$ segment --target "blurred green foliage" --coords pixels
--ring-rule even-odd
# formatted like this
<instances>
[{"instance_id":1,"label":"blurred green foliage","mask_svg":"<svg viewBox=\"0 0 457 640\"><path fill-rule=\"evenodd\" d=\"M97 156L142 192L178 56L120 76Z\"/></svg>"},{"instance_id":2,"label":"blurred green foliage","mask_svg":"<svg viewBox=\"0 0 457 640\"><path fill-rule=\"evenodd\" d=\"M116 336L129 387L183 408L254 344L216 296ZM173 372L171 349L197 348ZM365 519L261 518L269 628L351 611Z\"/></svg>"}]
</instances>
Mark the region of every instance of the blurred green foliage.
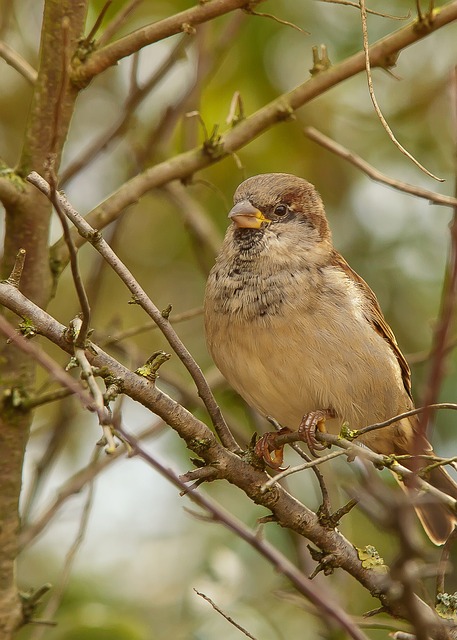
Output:
<instances>
[{"instance_id":1,"label":"blurred green foliage","mask_svg":"<svg viewBox=\"0 0 457 640\"><path fill-rule=\"evenodd\" d=\"M306 139L302 127L314 125L392 177L451 194L454 188L455 93L450 90L457 46L454 24L402 52L393 73L374 70L374 87L385 115L401 142L430 169L447 180L440 186L416 169L392 144L372 110L364 74L354 77L303 107L290 121L273 127L237 154L197 174L187 189L223 235L232 192L245 176L270 171L292 172L307 178L323 195L337 247L375 291L405 353L427 352L438 310L449 237L451 211L377 185L343 161ZM241 635L191 590L204 591L233 618L261 640L306 637L342 637L311 615L307 604L290 601L289 585L249 548L226 531L181 513L186 503L170 489L153 490L159 481L152 471L134 460L121 463L114 483L97 481L96 520L89 528L54 628L46 628L43 635L50 640L141 640L237 638ZM300 26L309 36L267 17L242 15L228 46L218 52L218 41L235 18L230 14L200 28L197 39L189 38L187 53L137 110L126 135L107 148L65 187L71 202L84 214L140 169L203 141L204 131L196 118L180 117L170 137L156 149L146 143L167 109L173 110L196 75L197 51L203 52L203 61L215 54L214 69L191 96L184 111L199 111L207 129L224 131L234 91L240 92L246 116L307 78L312 65L311 46L326 43L333 64L361 49L360 15L355 8L314 1L282 0L257 7ZM150 193L125 212L115 228L104 232L120 255L160 309L173 305L172 315L202 304L207 265L200 260L202 248L190 238L181 212L161 190ZM98 434L96 426L77 418L76 405L71 400L38 410L29 449L25 488L52 434L64 429L59 461L51 468L32 516L53 497L64 479L87 463ZM64 156L63 168L123 112L132 63L128 58L93 81L80 97ZM58 580L66 552L76 532L83 498L74 498L40 542L22 555L19 565L21 580L28 586ZM93 311L94 340L146 321L143 311L129 303L129 294L113 273L105 268L89 289ZM2 90L0 97L0 155L13 167L19 153L32 88L0 59ZM3 38L36 66L42 3L34 0L5 0L11 7ZM390 538L379 534L378 528L356 509L342 522L342 531L359 546L373 544L388 563L394 556ZM157 330L130 339L112 351L132 368L143 364L152 352L168 346ZM330 580L338 601L356 616L378 605L349 576L338 573ZM119 35L194 5L190 1L141 2L122 28ZM264 513L233 488L219 484L205 489L251 527ZM231 390L219 386L216 396L247 442L259 424ZM303 541L269 523L262 532L309 574L313 568ZM204 370L212 373L200 317L177 326L179 334ZM49 311L66 324L78 310L69 270L64 272ZM177 470L189 469L188 453L175 435L168 433L151 443ZM345 463L326 468L335 508L344 503L355 472ZM139 82L144 82L177 41L173 38L146 48L139 56ZM443 412L437 417L435 439L439 453L455 451L455 415ZM319 494L312 478L300 476L289 481L296 495L313 509L319 505ZM164 366L162 384L170 394L176 393L166 374L175 376L191 393L195 393L182 366L175 356ZM371 8L399 15L415 14L414 0L372 1ZM371 43L405 23L370 15L369 30ZM457 402L456 358L450 357L440 400ZM80 252L81 267L87 282L98 270L98 258L90 246ZM426 382L427 361L421 361L413 366L414 392L419 400ZM133 405L126 418L128 429L137 430L152 420ZM87 32L105 3L100 0L91 2ZM104 24L127 2L118 0L109 7ZM20 639L36 638L38 627L22 630ZM386 630L368 631L371 638L386 638ZM56 221L52 234L54 241L61 235ZM50 351L62 362L62 354Z\"/></svg>"}]
</instances>

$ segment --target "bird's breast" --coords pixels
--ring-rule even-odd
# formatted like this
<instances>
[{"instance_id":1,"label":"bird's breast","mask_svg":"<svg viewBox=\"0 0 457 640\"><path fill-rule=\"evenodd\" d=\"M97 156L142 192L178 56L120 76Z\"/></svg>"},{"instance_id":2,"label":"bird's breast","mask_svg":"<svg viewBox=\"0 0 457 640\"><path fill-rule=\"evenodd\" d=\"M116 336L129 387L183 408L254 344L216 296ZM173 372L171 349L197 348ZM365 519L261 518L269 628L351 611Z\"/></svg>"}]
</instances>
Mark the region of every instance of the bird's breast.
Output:
<instances>
[{"instance_id":1,"label":"bird's breast","mask_svg":"<svg viewBox=\"0 0 457 640\"><path fill-rule=\"evenodd\" d=\"M312 411L330 409L337 415L334 428L338 430L344 420L354 429L394 415L405 400L396 389L403 389L400 370L395 356L368 322L348 291L346 285L337 286L323 269L288 270L268 275L235 270L225 271L213 270L208 282L205 305L205 318L208 346L215 363L230 383L248 403L264 415L272 415L284 426L297 427L303 415Z\"/></svg>"}]
</instances>

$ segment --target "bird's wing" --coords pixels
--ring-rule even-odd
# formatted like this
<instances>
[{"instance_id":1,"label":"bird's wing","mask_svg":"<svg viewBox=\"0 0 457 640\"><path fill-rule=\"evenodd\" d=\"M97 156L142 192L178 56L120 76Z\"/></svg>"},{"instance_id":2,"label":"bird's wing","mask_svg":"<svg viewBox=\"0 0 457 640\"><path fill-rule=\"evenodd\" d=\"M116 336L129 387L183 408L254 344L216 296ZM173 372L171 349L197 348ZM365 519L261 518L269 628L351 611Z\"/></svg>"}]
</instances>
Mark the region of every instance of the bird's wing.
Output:
<instances>
[{"instance_id":1,"label":"bird's wing","mask_svg":"<svg viewBox=\"0 0 457 640\"><path fill-rule=\"evenodd\" d=\"M409 366L397 343L394 333L386 321L384 317L376 296L369 286L349 265L340 254L335 251L333 257L332 262L335 266L340 267L353 282L362 290L363 294L367 301L366 312L366 318L376 332L383 337L390 346L394 352L400 367L404 386L410 398L412 399L411 384L411 374Z\"/></svg>"}]
</instances>

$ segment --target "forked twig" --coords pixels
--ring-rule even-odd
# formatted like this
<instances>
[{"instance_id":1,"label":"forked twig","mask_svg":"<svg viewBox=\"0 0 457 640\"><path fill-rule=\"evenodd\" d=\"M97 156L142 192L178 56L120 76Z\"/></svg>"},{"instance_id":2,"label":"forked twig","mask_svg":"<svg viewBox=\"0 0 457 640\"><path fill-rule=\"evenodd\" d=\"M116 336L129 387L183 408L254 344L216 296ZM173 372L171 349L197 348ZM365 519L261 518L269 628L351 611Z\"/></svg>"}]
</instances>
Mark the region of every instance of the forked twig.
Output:
<instances>
[{"instance_id":1,"label":"forked twig","mask_svg":"<svg viewBox=\"0 0 457 640\"><path fill-rule=\"evenodd\" d=\"M131 273L103 238L70 204L60 192L56 196L65 214L75 226L80 234L89 241L102 256L129 289L133 296L136 303L144 309L157 324L173 349L185 366L192 377L211 418L222 444L231 451L239 451L239 447L229 429L200 368L178 336L168 320L162 314L150 299ZM51 191L50 186L37 172L32 172L27 179L45 195L50 198Z\"/></svg>"}]
</instances>

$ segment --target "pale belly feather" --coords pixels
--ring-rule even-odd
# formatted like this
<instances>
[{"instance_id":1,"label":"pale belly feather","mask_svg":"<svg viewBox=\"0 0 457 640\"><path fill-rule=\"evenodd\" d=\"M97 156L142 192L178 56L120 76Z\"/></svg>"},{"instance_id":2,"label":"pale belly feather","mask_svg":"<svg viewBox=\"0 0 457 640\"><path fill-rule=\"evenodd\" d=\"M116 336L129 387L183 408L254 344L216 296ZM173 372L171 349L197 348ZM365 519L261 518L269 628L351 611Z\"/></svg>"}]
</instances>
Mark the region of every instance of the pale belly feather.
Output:
<instances>
[{"instance_id":1,"label":"pale belly feather","mask_svg":"<svg viewBox=\"0 0 457 640\"><path fill-rule=\"evenodd\" d=\"M297 429L303 415L312 411L331 409L337 417L326 422L327 429L337 433L345 420L353 430L386 419L408 408L406 393L400 393L403 387L399 365L394 354L362 315L340 305L335 308L332 301L321 299L319 308L302 305L301 309L283 306L281 313L248 318L237 312L219 313L213 309L216 320L208 345L216 364L233 388L252 406L265 416L272 416L284 426ZM287 296L292 300L299 301L298 296ZM332 326L330 317L339 327Z\"/></svg>"}]
</instances>

